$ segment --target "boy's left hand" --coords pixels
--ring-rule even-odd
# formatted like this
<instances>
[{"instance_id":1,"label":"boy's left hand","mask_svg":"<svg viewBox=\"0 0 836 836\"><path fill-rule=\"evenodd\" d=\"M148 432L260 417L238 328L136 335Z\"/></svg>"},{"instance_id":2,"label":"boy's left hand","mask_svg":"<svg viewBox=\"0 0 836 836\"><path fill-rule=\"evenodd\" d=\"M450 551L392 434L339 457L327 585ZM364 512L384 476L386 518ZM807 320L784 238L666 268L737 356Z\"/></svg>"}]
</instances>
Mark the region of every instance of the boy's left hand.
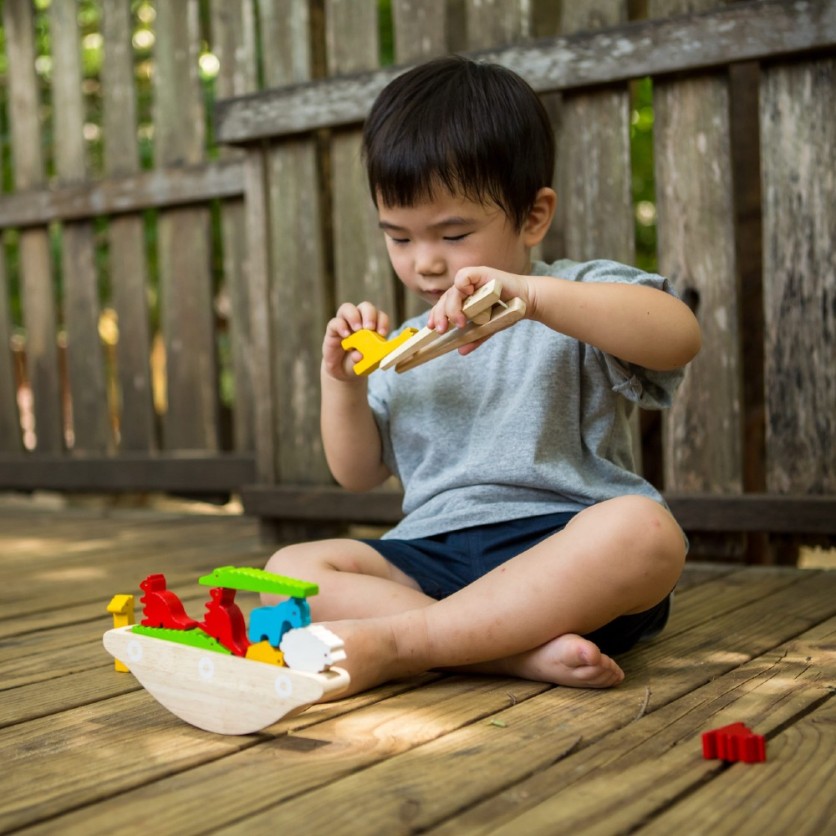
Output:
<instances>
[{"instance_id":1,"label":"boy's left hand","mask_svg":"<svg viewBox=\"0 0 836 836\"><path fill-rule=\"evenodd\" d=\"M529 277L510 273L487 267L470 267L462 269L457 273L452 286L448 289L431 310L427 324L441 335L452 327L464 327L468 322L462 310L464 302L486 284L497 278L502 286L501 298L504 301L519 297L529 306L530 287ZM463 356L473 351L489 337L465 345L458 350Z\"/></svg>"}]
</instances>

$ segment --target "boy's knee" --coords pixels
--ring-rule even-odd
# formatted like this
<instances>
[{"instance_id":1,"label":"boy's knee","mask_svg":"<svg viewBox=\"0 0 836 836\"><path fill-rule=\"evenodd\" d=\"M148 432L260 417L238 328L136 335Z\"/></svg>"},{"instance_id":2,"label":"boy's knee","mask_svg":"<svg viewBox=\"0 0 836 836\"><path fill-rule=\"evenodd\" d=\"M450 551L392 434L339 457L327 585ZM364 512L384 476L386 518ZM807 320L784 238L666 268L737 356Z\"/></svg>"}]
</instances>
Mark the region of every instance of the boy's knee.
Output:
<instances>
[{"instance_id":1,"label":"boy's knee","mask_svg":"<svg viewBox=\"0 0 836 836\"><path fill-rule=\"evenodd\" d=\"M295 545L284 546L272 554L265 565L265 569L276 574L285 575L292 575L293 568L300 565L303 560L303 544L293 544Z\"/></svg>"},{"instance_id":2,"label":"boy's knee","mask_svg":"<svg viewBox=\"0 0 836 836\"><path fill-rule=\"evenodd\" d=\"M685 562L686 546L683 532L673 517L663 506L644 496L635 495L619 498L620 510L635 552L650 559L654 567L672 575L675 580L681 572Z\"/></svg>"}]
</instances>

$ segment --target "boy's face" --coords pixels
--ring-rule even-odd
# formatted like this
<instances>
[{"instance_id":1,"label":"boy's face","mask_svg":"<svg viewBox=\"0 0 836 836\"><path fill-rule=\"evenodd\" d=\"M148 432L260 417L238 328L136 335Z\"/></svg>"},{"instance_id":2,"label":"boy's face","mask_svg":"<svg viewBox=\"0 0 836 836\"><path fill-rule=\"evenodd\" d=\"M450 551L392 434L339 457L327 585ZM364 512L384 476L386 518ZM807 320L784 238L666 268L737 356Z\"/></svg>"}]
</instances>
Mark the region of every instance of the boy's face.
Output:
<instances>
[{"instance_id":1,"label":"boy's face","mask_svg":"<svg viewBox=\"0 0 836 836\"><path fill-rule=\"evenodd\" d=\"M389 256L396 273L405 286L431 305L451 286L458 269L475 266L490 267L517 274L526 274L530 268L530 254L521 232L516 230L499 207L470 201L438 188L432 199L414 206L389 206L378 200L379 223L384 232Z\"/></svg>"}]
</instances>

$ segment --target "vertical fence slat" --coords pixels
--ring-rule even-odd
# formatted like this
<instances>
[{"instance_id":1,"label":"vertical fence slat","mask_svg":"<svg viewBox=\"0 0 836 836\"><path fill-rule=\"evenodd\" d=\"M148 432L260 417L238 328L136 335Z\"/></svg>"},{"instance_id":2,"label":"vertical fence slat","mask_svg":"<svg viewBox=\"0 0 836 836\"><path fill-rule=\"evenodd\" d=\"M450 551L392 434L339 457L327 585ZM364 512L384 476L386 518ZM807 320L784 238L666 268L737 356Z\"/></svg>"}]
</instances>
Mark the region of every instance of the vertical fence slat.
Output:
<instances>
[{"instance_id":1,"label":"vertical fence slat","mask_svg":"<svg viewBox=\"0 0 836 836\"><path fill-rule=\"evenodd\" d=\"M90 452L105 452L111 445L102 346L98 330L99 308L97 273L95 265L93 223L87 220L66 223L63 227L61 260L65 326L67 334L67 356L73 420L74 450ZM75 0L52 0L49 16L53 57L53 99L56 173L59 183L83 182L87 174L83 128L85 119L81 88L82 74Z\"/></svg>"},{"instance_id":2,"label":"vertical fence slat","mask_svg":"<svg viewBox=\"0 0 836 836\"><path fill-rule=\"evenodd\" d=\"M251 305L249 327L252 341L251 376L254 388L252 410L255 452L256 482L263 484L271 484L277 481L277 447L280 439L276 429L277 405L274 400L272 371L280 361L272 337L272 319L270 302L271 248L266 171L268 163L268 154L249 150L245 165L245 196L246 241L248 249L247 294Z\"/></svg>"},{"instance_id":3,"label":"vertical fence slat","mask_svg":"<svg viewBox=\"0 0 836 836\"><path fill-rule=\"evenodd\" d=\"M703 332L703 351L688 368L684 382L665 421L664 459L665 487L671 491L709 491L738 494L742 489L740 349L739 345L736 260L734 244L734 210L732 198L727 79L714 74L682 80L657 81L654 86L654 135L660 272L671 279L680 292L698 297L697 313ZM690 10L694 4L675 0L656 0L650 4L653 16L665 16ZM710 0L702 7L717 5Z\"/></svg>"},{"instance_id":4,"label":"vertical fence slat","mask_svg":"<svg viewBox=\"0 0 836 836\"><path fill-rule=\"evenodd\" d=\"M607 258L629 264L635 261L635 239L632 202L630 144L630 96L626 83L598 91L567 94L562 97L558 143L558 225L564 236L565 256L581 261L599 258ZM564 4L562 8L561 31L565 35L624 24L628 17L626 0L598 0L594 3ZM636 467L640 470L642 460L639 415L637 410L631 420Z\"/></svg>"},{"instance_id":5,"label":"vertical fence slat","mask_svg":"<svg viewBox=\"0 0 836 836\"><path fill-rule=\"evenodd\" d=\"M14 372L13 357L11 347L11 320L9 306L9 292L5 259L0 251L0 452L11 453L21 452L23 448L20 421L17 403L17 389Z\"/></svg>"},{"instance_id":6,"label":"vertical fence slat","mask_svg":"<svg viewBox=\"0 0 836 836\"><path fill-rule=\"evenodd\" d=\"M117 373L120 405L119 414L120 448L127 451L149 451L156 447L150 364L150 344L148 298L148 273L142 216L120 215L110 219L108 230L112 302L117 315L119 336L116 352ZM130 0L112 0L103 6L102 30L103 34L102 97L104 153L104 171L107 176L125 176L139 171L139 165Z\"/></svg>"},{"instance_id":7,"label":"vertical fence slat","mask_svg":"<svg viewBox=\"0 0 836 836\"><path fill-rule=\"evenodd\" d=\"M269 311L269 362L271 404L262 404L256 414L260 424L266 416L272 418L273 445L257 440L274 458L271 464L261 463L262 451L258 449L259 475L286 482L321 483L330 481L319 434L319 374L322 336L332 305L327 287L328 281L324 252L325 241L320 204L317 143L314 137L302 137L276 143L265 152L266 191L264 197L269 253L268 276L252 275L254 294L266 289L269 295L264 301ZM311 21L308 4L293 2L270 4L264 0L259 4L265 84L269 87L309 80L312 72ZM250 204L250 188L257 188L258 171L252 168L246 201ZM261 324L253 322L255 337L263 338L263 330L255 331ZM253 296L256 310L261 297Z\"/></svg>"},{"instance_id":8,"label":"vertical fence slat","mask_svg":"<svg viewBox=\"0 0 836 836\"><path fill-rule=\"evenodd\" d=\"M361 132L356 129L334 131L331 143L333 204L334 254L337 302L349 301L357 303L366 299L391 314L395 315L395 286L383 239L377 224L377 216L370 198L361 158ZM328 0L326 7L326 41L328 49L328 71L330 75L342 75L375 68L379 65L379 44L376 0Z\"/></svg>"},{"instance_id":9,"label":"vertical fence slat","mask_svg":"<svg viewBox=\"0 0 836 836\"><path fill-rule=\"evenodd\" d=\"M393 0L392 4L394 31L395 63L400 64L416 63L446 54L448 49L447 0L428 0L428 2L416 2L416 0ZM404 318L411 318L426 310L427 304L416 295L405 291L403 301Z\"/></svg>"},{"instance_id":10,"label":"vertical fence slat","mask_svg":"<svg viewBox=\"0 0 836 836\"><path fill-rule=\"evenodd\" d=\"M200 206L162 211L158 223L162 317L166 351L167 409L164 421L164 442L167 449L216 449L218 445L217 431L217 392L212 291L210 273L210 219L208 210ZM195 164L204 160L204 110L197 61L200 42L197 0L160 0L157 5L155 59L155 140L158 165Z\"/></svg>"},{"instance_id":11,"label":"vertical fence slat","mask_svg":"<svg viewBox=\"0 0 836 836\"><path fill-rule=\"evenodd\" d=\"M447 50L447 0L392 0L392 10L393 14L395 63L400 64L414 63L444 54Z\"/></svg>"},{"instance_id":12,"label":"vertical fence slat","mask_svg":"<svg viewBox=\"0 0 836 836\"><path fill-rule=\"evenodd\" d=\"M466 0L466 27L468 48L472 50L485 49L496 46L518 42L527 34L527 22L523 14L523 4L516 0Z\"/></svg>"},{"instance_id":13,"label":"vertical fence slat","mask_svg":"<svg viewBox=\"0 0 836 836\"><path fill-rule=\"evenodd\" d=\"M253 409L254 389L252 369L253 345L249 319L250 303L247 280L248 259L246 213L243 201L225 201L221 209L223 252L223 271L226 293L229 303L228 331L234 390L233 442L236 450L247 451L255 448ZM257 86L256 58L252 4L247 0L213 0L211 6L212 48L220 63L220 70L216 80L216 96L222 98L253 92ZM242 152L230 149L222 149L222 155L228 157Z\"/></svg>"},{"instance_id":14,"label":"vertical fence slat","mask_svg":"<svg viewBox=\"0 0 836 836\"><path fill-rule=\"evenodd\" d=\"M630 101L626 84L604 90L563 95L562 126L558 154L559 180L558 192L565 233L566 256L575 259L609 258L631 264L636 256L631 190L630 141ZM626 0L599 0L594 4L563 4L562 34L617 25L627 21Z\"/></svg>"},{"instance_id":15,"label":"vertical fence slat","mask_svg":"<svg viewBox=\"0 0 836 836\"><path fill-rule=\"evenodd\" d=\"M774 492L836 493L836 263L836 67L833 58L795 64L767 67L762 70L761 105L762 172L764 217L764 274L766 395L767 489Z\"/></svg>"},{"instance_id":16,"label":"vertical fence slat","mask_svg":"<svg viewBox=\"0 0 836 836\"><path fill-rule=\"evenodd\" d=\"M47 229L34 228L21 231L19 240L20 262L24 318L26 333L26 365L33 396L37 450L41 452L60 452L63 447L63 416L56 338L56 318L52 268ZM34 69L35 51L33 10L30 0L7 0L2 7L6 38L9 92L9 115L15 187L20 190L42 186L44 182L44 166L41 149L40 113L38 87Z\"/></svg>"}]
</instances>

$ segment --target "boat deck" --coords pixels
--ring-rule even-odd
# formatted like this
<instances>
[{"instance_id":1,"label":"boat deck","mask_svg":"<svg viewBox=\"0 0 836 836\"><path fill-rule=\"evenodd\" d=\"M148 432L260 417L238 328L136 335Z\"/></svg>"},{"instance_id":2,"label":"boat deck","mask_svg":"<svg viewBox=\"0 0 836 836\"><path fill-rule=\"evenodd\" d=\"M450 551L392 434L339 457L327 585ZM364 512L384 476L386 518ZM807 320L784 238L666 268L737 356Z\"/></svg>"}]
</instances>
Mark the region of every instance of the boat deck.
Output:
<instances>
[{"instance_id":1,"label":"boat deck","mask_svg":"<svg viewBox=\"0 0 836 836\"><path fill-rule=\"evenodd\" d=\"M662 637L620 658L628 679L614 691L581 691L510 679L433 674L389 684L351 699L320 705L257 734L235 737L207 733L184 723L161 707L128 673L116 673L100 639L112 623L105 607L115 593L139 593L138 582L150 572L163 572L192 614L201 613L207 590L196 579L214 567L228 564L262 566L269 551L258 542L256 522L242 517L111 510L46 511L0 507L0 752L0 832L95 834L104 832L382 834L413 833L693 833L822 834L836 829L836 571L691 564L681 584L670 625ZM701 757L701 732L740 721L768 740L765 764L730 764ZM247 592L237 600L247 609Z\"/></svg>"}]
</instances>

